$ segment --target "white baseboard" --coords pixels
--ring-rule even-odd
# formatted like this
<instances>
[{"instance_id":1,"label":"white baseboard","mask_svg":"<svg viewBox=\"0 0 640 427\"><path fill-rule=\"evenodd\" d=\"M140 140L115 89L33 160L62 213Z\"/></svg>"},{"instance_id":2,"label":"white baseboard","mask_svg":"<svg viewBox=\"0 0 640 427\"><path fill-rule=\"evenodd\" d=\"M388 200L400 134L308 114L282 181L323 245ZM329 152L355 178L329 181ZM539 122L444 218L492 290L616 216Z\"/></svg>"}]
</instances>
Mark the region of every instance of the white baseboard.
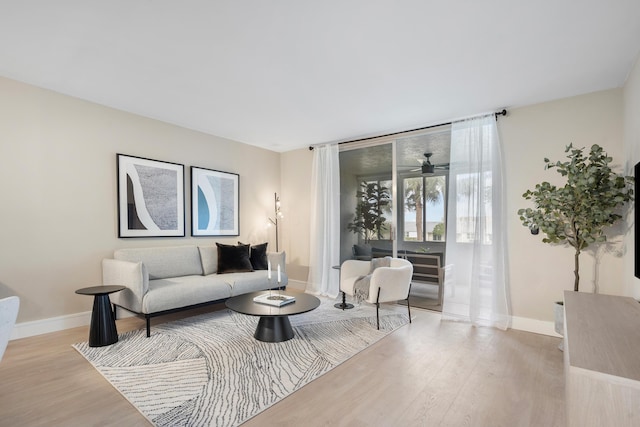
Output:
<instances>
[{"instance_id":1,"label":"white baseboard","mask_svg":"<svg viewBox=\"0 0 640 427\"><path fill-rule=\"evenodd\" d=\"M11 340L23 338L59 331L76 327L85 326L90 324L91 315L91 311L61 316L33 321L18 323L15 324L10 339Z\"/></svg>"},{"instance_id":2,"label":"white baseboard","mask_svg":"<svg viewBox=\"0 0 640 427\"><path fill-rule=\"evenodd\" d=\"M90 324L91 316L91 311L55 317L33 321L18 323L15 324L10 338L12 340L30 337L77 327L86 326ZM305 291L307 283L303 281L289 280L287 286L300 291ZM136 316L135 314L123 309L117 308L117 319Z\"/></svg>"},{"instance_id":3,"label":"white baseboard","mask_svg":"<svg viewBox=\"0 0 640 427\"><path fill-rule=\"evenodd\" d=\"M304 291L306 290L307 281L303 281L293 280L289 279L288 282L287 287L290 287L297 290Z\"/></svg>"},{"instance_id":4,"label":"white baseboard","mask_svg":"<svg viewBox=\"0 0 640 427\"><path fill-rule=\"evenodd\" d=\"M562 337L555 332L555 327L553 321L544 321L535 319L513 316L511 328L513 329L530 332L545 335L556 337Z\"/></svg>"},{"instance_id":5,"label":"white baseboard","mask_svg":"<svg viewBox=\"0 0 640 427\"><path fill-rule=\"evenodd\" d=\"M12 340L34 336L89 325L91 320L91 311L84 312L33 321L18 323L15 324L10 339ZM134 314L124 310L118 309L117 314L117 319L134 316Z\"/></svg>"},{"instance_id":6,"label":"white baseboard","mask_svg":"<svg viewBox=\"0 0 640 427\"><path fill-rule=\"evenodd\" d=\"M18 323L14 326L10 340L12 340L49 333L82 326L90 325L91 311L79 313L34 321ZM545 321L534 319L512 316L512 329L556 337L562 337L554 331L554 321ZM306 282L293 280L289 280L288 287L303 291L306 289ZM118 310L118 318L121 318L133 316L133 314L122 310Z\"/></svg>"}]
</instances>

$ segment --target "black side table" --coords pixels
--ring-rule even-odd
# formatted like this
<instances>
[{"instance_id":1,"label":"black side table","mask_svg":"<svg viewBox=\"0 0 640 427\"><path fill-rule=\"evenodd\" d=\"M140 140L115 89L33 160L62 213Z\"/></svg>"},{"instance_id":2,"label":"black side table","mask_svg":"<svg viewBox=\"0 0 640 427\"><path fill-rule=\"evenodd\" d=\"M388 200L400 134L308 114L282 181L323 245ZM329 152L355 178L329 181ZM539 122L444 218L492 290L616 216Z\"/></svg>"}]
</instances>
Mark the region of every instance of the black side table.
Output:
<instances>
[{"instance_id":1,"label":"black side table","mask_svg":"<svg viewBox=\"0 0 640 427\"><path fill-rule=\"evenodd\" d=\"M115 321L115 316L110 304L109 294L123 290L125 286L95 286L76 290L75 293L85 295L94 295L94 301L91 319L89 342L89 347L98 347L110 345L118 341L118 336Z\"/></svg>"},{"instance_id":2,"label":"black side table","mask_svg":"<svg viewBox=\"0 0 640 427\"><path fill-rule=\"evenodd\" d=\"M346 296L344 292L340 291L342 294L342 301L343 302L334 304L334 307L337 308L344 310L346 309L350 309L354 308L354 305L346 302ZM332 269L341 270L341 265L336 265L338 266L332 266Z\"/></svg>"}]
</instances>

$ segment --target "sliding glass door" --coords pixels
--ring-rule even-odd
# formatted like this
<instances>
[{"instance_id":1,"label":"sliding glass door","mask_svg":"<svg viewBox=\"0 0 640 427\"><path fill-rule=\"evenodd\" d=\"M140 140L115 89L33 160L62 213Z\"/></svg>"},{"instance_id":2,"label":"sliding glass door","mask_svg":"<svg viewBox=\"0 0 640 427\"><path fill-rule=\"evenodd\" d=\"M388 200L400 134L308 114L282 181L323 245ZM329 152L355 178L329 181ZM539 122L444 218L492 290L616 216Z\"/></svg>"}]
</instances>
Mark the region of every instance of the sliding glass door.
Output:
<instances>
[{"instance_id":1,"label":"sliding glass door","mask_svg":"<svg viewBox=\"0 0 640 427\"><path fill-rule=\"evenodd\" d=\"M448 126L403 137L378 141L368 141L366 146L347 145L340 151L341 197L341 261L348 259L360 259L364 260L387 255L405 258L412 262L414 271L410 301L412 305L439 310L442 304L444 255L447 237L446 232L450 130Z\"/></svg>"},{"instance_id":2,"label":"sliding glass door","mask_svg":"<svg viewBox=\"0 0 640 427\"><path fill-rule=\"evenodd\" d=\"M447 218L448 174L450 143L450 130L447 126L396 140L398 200L398 225L397 256L406 258L413 264L414 272L409 302L414 306L441 311L443 295L443 272L445 248L447 239L446 230Z\"/></svg>"},{"instance_id":3,"label":"sliding glass door","mask_svg":"<svg viewBox=\"0 0 640 427\"><path fill-rule=\"evenodd\" d=\"M369 259L373 256L393 255L393 241L395 237L393 161L393 143L341 150L340 157L341 213L341 261L348 259Z\"/></svg>"}]
</instances>

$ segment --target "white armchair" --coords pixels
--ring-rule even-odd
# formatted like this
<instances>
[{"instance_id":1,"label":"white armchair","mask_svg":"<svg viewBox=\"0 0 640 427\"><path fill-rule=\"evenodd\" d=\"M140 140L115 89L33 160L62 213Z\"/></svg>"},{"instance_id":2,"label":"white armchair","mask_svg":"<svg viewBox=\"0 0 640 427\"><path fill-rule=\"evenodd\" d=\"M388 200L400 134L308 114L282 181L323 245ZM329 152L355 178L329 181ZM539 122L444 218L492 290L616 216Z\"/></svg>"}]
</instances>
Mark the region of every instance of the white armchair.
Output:
<instances>
[{"instance_id":1,"label":"white armchair","mask_svg":"<svg viewBox=\"0 0 640 427\"><path fill-rule=\"evenodd\" d=\"M0 360L1 360L11 335L17 316L19 308L19 297L15 296L11 296L6 298L0 299Z\"/></svg>"},{"instance_id":2,"label":"white armchair","mask_svg":"<svg viewBox=\"0 0 640 427\"><path fill-rule=\"evenodd\" d=\"M409 295L413 270L412 264L408 260L397 258L391 258L390 267L379 267L374 270L371 275L368 297L366 302L376 305L377 325L379 330L379 303L406 300L410 323L411 319L409 301ZM343 305L345 302L345 295L353 296L355 292L355 284L358 279L369 274L371 266L371 261L347 260L341 265L340 284L340 290L343 294Z\"/></svg>"}]
</instances>

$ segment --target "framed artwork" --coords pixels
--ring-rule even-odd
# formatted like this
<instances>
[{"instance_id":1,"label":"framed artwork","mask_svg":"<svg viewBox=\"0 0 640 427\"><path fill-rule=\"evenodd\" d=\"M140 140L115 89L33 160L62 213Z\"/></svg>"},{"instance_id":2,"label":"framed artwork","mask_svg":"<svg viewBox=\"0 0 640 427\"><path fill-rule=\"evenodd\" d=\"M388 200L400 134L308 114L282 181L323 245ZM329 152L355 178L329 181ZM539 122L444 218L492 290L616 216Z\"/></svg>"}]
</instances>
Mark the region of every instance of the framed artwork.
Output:
<instances>
[{"instance_id":1,"label":"framed artwork","mask_svg":"<svg viewBox=\"0 0 640 427\"><path fill-rule=\"evenodd\" d=\"M184 191L184 165L148 159L121 154L117 154L118 194L118 237L185 237Z\"/></svg>"},{"instance_id":2,"label":"framed artwork","mask_svg":"<svg viewBox=\"0 0 640 427\"><path fill-rule=\"evenodd\" d=\"M206 169L191 166L191 175L192 227L192 236L239 236L239 175L237 174Z\"/></svg>"}]
</instances>

